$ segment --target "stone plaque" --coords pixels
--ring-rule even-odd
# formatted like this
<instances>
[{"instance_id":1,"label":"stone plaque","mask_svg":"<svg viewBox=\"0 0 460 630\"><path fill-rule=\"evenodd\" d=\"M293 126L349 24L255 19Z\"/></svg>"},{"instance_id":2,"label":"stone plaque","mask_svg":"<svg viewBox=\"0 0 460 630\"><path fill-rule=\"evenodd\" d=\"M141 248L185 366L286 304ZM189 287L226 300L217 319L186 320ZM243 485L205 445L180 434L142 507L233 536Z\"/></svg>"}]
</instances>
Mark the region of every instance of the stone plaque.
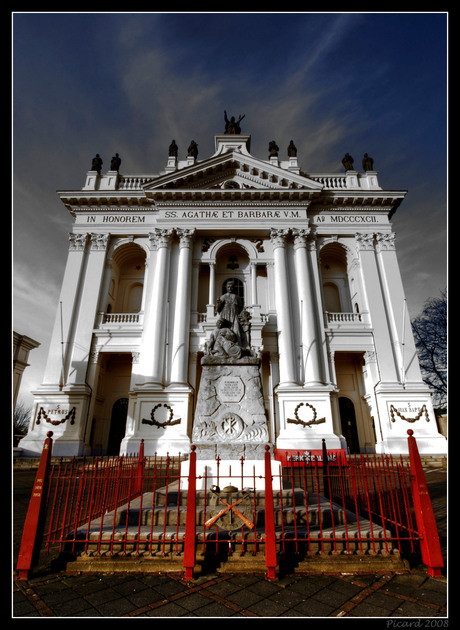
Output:
<instances>
[{"instance_id":1,"label":"stone plaque","mask_svg":"<svg viewBox=\"0 0 460 630\"><path fill-rule=\"evenodd\" d=\"M239 403L243 398L245 390L244 384L240 377L235 377L228 376L221 378L217 386L217 394L222 403Z\"/></svg>"}]
</instances>

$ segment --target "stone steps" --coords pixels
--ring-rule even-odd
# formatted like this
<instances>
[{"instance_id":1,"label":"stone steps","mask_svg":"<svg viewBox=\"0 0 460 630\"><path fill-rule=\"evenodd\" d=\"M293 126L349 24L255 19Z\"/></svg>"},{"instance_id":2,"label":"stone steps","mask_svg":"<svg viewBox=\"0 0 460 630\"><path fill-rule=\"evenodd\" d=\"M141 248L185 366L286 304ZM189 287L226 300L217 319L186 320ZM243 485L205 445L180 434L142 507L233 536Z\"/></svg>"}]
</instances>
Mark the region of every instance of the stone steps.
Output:
<instances>
[{"instance_id":1,"label":"stone steps","mask_svg":"<svg viewBox=\"0 0 460 630\"><path fill-rule=\"evenodd\" d=\"M274 492L275 534L279 570L316 573L349 571L358 572L369 572L385 570L398 571L407 570L407 564L387 540L390 532L333 504L326 498L308 494L305 506L303 490L296 489ZM68 559L66 567L68 571L182 571L187 493L170 487L157 490L156 498L164 504L151 510L153 493L147 493L116 510L78 529L77 536L82 542L69 543L65 551ZM210 572L265 572L265 492L259 491L251 496L252 505L246 515L256 525L251 529L236 521L234 529L214 525L208 529L203 522L225 506L212 493L197 490L196 529L196 574ZM245 493L233 491L230 503L242 497ZM90 542L84 547L87 536ZM139 510L142 516L139 523ZM254 503L256 516L254 520Z\"/></svg>"},{"instance_id":2,"label":"stone steps","mask_svg":"<svg viewBox=\"0 0 460 630\"><path fill-rule=\"evenodd\" d=\"M316 495L310 506L308 497L305 506L303 490L282 491L282 500L279 492L274 492L274 509L276 540L282 549L281 537L285 540L284 547L293 547L295 537L300 540L298 544L308 551L320 552L338 550L388 548L384 538L391 535L380 527L350 512L322 497L319 502ZM146 493L130 502L129 506L124 506L92 521L89 528L85 525L78 528L76 538L81 540L90 539L89 549L96 548L100 551L129 552L158 552L168 547L168 552L182 550L182 541L185 533L186 511L186 491L176 492L175 498L169 491L163 495L168 505L152 508L152 493ZM252 503L244 513L253 524L253 528L246 527L236 515L230 524L219 520L209 528L204 523L225 506L222 502L209 503L213 498L212 493L197 492L196 522L198 542L213 543L218 536L225 538L226 544L239 540L249 547L265 540L265 493L258 490L251 498ZM241 492L233 492L230 504L245 495Z\"/></svg>"}]
</instances>

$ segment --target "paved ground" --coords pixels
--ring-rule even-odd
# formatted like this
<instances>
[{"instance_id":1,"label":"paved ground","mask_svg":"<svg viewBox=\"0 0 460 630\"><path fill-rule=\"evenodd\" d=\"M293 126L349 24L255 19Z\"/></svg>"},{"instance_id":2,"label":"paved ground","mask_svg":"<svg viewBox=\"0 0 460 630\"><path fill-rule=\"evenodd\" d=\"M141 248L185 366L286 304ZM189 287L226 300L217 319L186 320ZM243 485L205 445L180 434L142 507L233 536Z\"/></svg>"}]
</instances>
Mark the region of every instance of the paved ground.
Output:
<instances>
[{"instance_id":1,"label":"paved ground","mask_svg":"<svg viewBox=\"0 0 460 630\"><path fill-rule=\"evenodd\" d=\"M43 553L32 577L28 580L18 580L13 569L12 618L41 617L203 617L307 617L328 618L341 617L386 619L386 628L411 627L401 624L401 618L416 620L437 617L436 629L449 625L447 603L447 562L446 473L442 468L425 471L436 517L446 566L443 578L429 578L423 566L415 567L405 574L315 576L297 573L281 577L275 581L266 581L262 575L246 574L216 574L200 577L192 582L184 582L180 574L169 573L144 575L135 573L89 574L71 575L53 568L53 558ZM13 531L13 565L14 569L35 471L17 470L14 474Z\"/></svg>"}]
</instances>

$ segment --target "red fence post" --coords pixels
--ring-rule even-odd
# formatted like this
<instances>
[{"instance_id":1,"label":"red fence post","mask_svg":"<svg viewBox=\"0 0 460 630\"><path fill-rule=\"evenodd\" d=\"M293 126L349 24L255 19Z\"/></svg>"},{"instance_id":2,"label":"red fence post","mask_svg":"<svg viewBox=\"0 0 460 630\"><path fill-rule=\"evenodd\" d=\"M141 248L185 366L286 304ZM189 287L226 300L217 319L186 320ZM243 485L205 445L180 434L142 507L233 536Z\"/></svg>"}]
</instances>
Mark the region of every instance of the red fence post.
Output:
<instances>
[{"instance_id":1,"label":"red fence post","mask_svg":"<svg viewBox=\"0 0 460 630\"><path fill-rule=\"evenodd\" d=\"M328 475L329 472L328 467L328 459L326 442L324 438L322 440L322 463L323 471L322 469L323 475L323 493L325 497L330 499L330 483Z\"/></svg>"},{"instance_id":2,"label":"red fence post","mask_svg":"<svg viewBox=\"0 0 460 630\"><path fill-rule=\"evenodd\" d=\"M184 579L189 580L193 580L193 571L196 559L196 451L196 446L192 445L190 454L187 498L186 521L184 543L184 555L183 566L185 570Z\"/></svg>"},{"instance_id":3,"label":"red fence post","mask_svg":"<svg viewBox=\"0 0 460 630\"><path fill-rule=\"evenodd\" d=\"M275 528L274 519L274 510L273 491L271 465L270 448L267 444L265 447L265 563L267 570L266 578L271 579L275 579L277 562Z\"/></svg>"},{"instance_id":4,"label":"red fence post","mask_svg":"<svg viewBox=\"0 0 460 630\"><path fill-rule=\"evenodd\" d=\"M411 471L411 483L415 514L418 529L420 537L422 559L428 570L428 574L432 577L442 577L441 569L444 565L442 555L436 522L417 445L416 440L413 436L413 431L409 429L407 432L409 436L408 441L409 452Z\"/></svg>"},{"instance_id":5,"label":"red fence post","mask_svg":"<svg viewBox=\"0 0 460 630\"><path fill-rule=\"evenodd\" d=\"M30 501L24 525L23 531L16 569L17 569L19 579L27 579L31 573L32 568L37 562L42 541L42 537L46 515L46 502L50 464L52 451L52 439L53 431L47 433L35 479Z\"/></svg>"}]
</instances>

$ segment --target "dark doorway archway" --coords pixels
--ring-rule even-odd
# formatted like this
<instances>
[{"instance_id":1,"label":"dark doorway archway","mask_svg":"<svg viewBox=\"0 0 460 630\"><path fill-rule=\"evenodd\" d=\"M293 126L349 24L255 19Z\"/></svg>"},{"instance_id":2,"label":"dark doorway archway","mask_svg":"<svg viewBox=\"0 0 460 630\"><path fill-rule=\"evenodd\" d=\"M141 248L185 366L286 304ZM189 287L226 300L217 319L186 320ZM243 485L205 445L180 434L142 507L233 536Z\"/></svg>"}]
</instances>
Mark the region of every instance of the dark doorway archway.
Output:
<instances>
[{"instance_id":1,"label":"dark doorway archway","mask_svg":"<svg viewBox=\"0 0 460 630\"><path fill-rule=\"evenodd\" d=\"M125 434L126 428L126 423L128 407L128 398L119 398L114 404L112 408L110 427L107 450L107 455L118 455L120 450L120 444Z\"/></svg>"},{"instance_id":2,"label":"dark doorway archway","mask_svg":"<svg viewBox=\"0 0 460 630\"><path fill-rule=\"evenodd\" d=\"M359 453L360 451L357 427L355 410L353 402L348 397L339 397L339 407L342 433L346 440L350 453Z\"/></svg>"}]
</instances>

